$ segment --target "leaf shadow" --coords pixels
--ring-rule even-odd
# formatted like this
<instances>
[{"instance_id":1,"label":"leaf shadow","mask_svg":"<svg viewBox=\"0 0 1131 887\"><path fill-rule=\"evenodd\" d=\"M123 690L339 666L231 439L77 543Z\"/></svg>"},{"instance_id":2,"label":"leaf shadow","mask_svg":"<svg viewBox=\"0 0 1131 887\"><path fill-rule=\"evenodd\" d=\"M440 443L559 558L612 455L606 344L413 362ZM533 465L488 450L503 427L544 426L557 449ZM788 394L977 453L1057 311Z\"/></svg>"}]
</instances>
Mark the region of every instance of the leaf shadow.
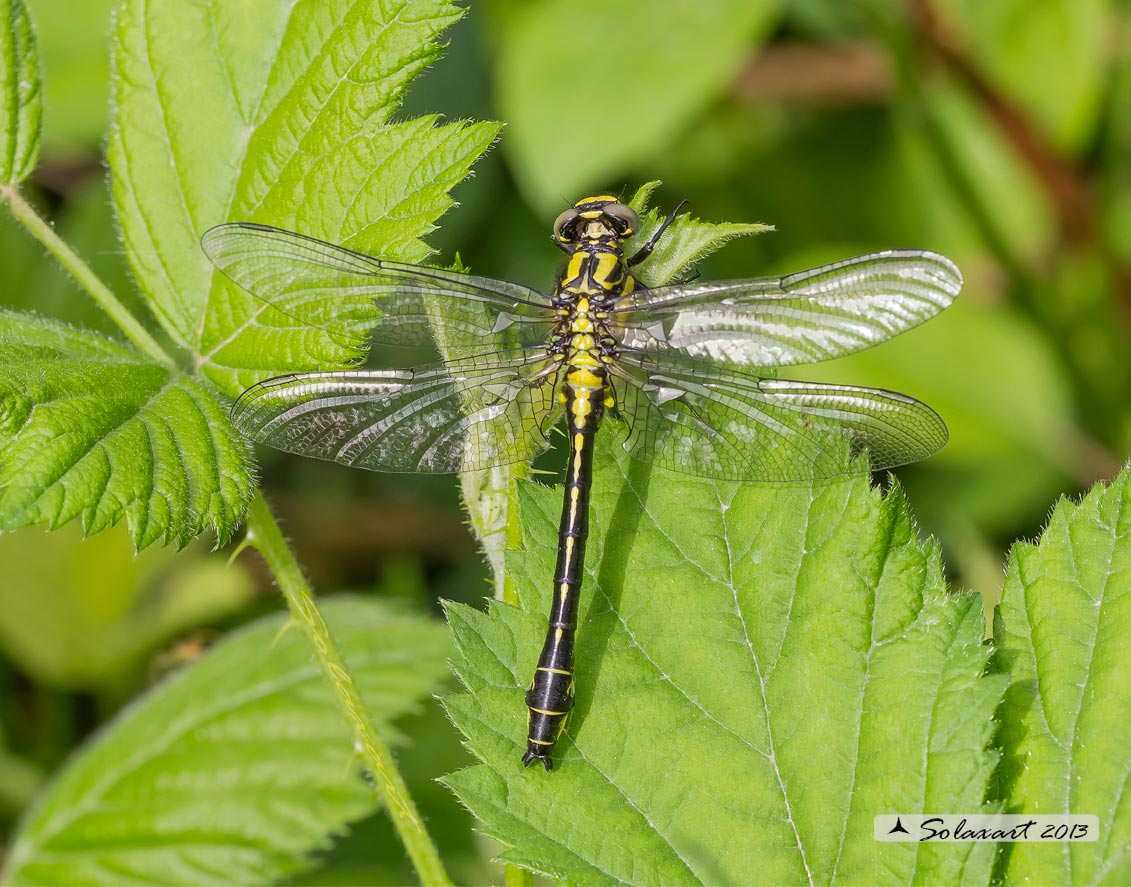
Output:
<instances>
[{"instance_id":1,"label":"leaf shadow","mask_svg":"<svg viewBox=\"0 0 1131 887\"><path fill-rule=\"evenodd\" d=\"M1007 648L1004 643L995 640L995 647L986 668L986 675L1005 675L1011 680L994 714L995 730L993 743L1000 755L987 788L987 801L1001 803L1003 813L1022 813L1021 805L1013 799L1016 786L1027 764L1026 758L1017 752L1030 732L1028 725L1031 712L1040 694L1036 679L1017 682L1014 678L1018 653ZM998 843L998 851L994 863L994 883L1005 883L1016 844L1011 842ZM1004 618L999 602L994 611L994 639L1003 638L1005 633Z\"/></svg>"},{"instance_id":2,"label":"leaf shadow","mask_svg":"<svg viewBox=\"0 0 1131 887\"><path fill-rule=\"evenodd\" d=\"M604 532L601 554L587 616L582 621L584 629L578 633L577 661L581 663L579 689L575 706L567 726L567 733L571 738L579 733L586 720L594 697L593 689L598 685L610 641L619 621L618 614L623 593L633 545L644 510L653 471L652 465L626 456L622 463L624 480Z\"/></svg>"}]
</instances>

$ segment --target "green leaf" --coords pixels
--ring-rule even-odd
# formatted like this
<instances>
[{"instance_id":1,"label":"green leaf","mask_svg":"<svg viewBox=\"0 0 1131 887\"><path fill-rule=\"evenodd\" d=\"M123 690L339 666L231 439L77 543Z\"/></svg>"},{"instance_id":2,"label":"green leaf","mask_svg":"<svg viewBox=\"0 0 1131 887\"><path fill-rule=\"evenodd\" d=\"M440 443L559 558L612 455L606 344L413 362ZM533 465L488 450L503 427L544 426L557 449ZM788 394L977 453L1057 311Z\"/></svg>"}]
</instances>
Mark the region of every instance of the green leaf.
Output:
<instances>
[{"instance_id":1,"label":"green leaf","mask_svg":"<svg viewBox=\"0 0 1131 887\"><path fill-rule=\"evenodd\" d=\"M73 690L100 690L110 683L135 675L155 646L195 628L228 617L248 603L254 591L250 575L239 563L226 565L224 555L208 553L202 544L176 555L171 548L154 546L138 555L123 526L84 540L79 526L72 524L52 533L32 527L0 535L0 616L0 650L27 675L43 685Z\"/></svg>"},{"instance_id":2,"label":"green leaf","mask_svg":"<svg viewBox=\"0 0 1131 887\"><path fill-rule=\"evenodd\" d=\"M293 4L267 2L215 4L207 7L125 0L116 31L116 113L109 151L119 217L136 276L166 332L195 356L196 365L230 395L281 369L318 369L356 357L356 349L342 338L267 308L217 274L199 249L200 235L211 226L230 220L262 221L396 259L419 261L430 253L422 239L452 202L447 193L495 138L499 126L488 123L438 124L434 117L389 123L409 81L440 53L439 35L463 14L459 8L442 0L405 0L385 6L354 0Z\"/></svg>"},{"instance_id":3,"label":"green leaf","mask_svg":"<svg viewBox=\"0 0 1131 887\"><path fill-rule=\"evenodd\" d=\"M1001 723L999 740L1004 752L1001 791L1010 812L1097 815L1100 825L1099 841L1073 844L1027 843L1013 845L1005 863L1005 883L1124 884L1131 882L1131 809L1127 802L1128 774L1131 770L1131 646L1126 642L1131 633L1131 468L1125 468L1110 485L1096 485L1079 504L1060 501L1037 545L1020 543L1012 549L994 635L1012 682L998 716Z\"/></svg>"},{"instance_id":4,"label":"green leaf","mask_svg":"<svg viewBox=\"0 0 1131 887\"><path fill-rule=\"evenodd\" d=\"M107 36L110 30L114 0L84 0L80 4L69 0L26 0L35 20L44 68L49 74L44 83L44 149L54 162L65 161L89 163L92 155L99 150L104 139L109 115L109 47ZM112 226L109 233L117 235Z\"/></svg>"},{"instance_id":5,"label":"green leaf","mask_svg":"<svg viewBox=\"0 0 1131 887\"><path fill-rule=\"evenodd\" d=\"M304 867L308 854L373 806L373 790L356 772L351 737L299 632L282 632L286 618L275 614L230 637L197 662L123 713L63 772L22 825L9 855L5 884L267 884ZM385 721L413 710L446 672L447 640L443 629L433 621L369 601L338 599L325 604L325 614L372 709Z\"/></svg>"},{"instance_id":6,"label":"green leaf","mask_svg":"<svg viewBox=\"0 0 1131 887\"><path fill-rule=\"evenodd\" d=\"M0 311L0 531L40 522L55 528L78 516L87 535L98 532L125 518L138 549L160 540L182 545L211 528L224 540L234 531L253 492L246 445L230 425L225 407L209 384L148 362L131 350L96 335L28 315Z\"/></svg>"},{"instance_id":7,"label":"green leaf","mask_svg":"<svg viewBox=\"0 0 1131 887\"><path fill-rule=\"evenodd\" d=\"M509 122L505 145L525 196L544 211L582 196L581 192L659 154L670 141L727 88L777 20L782 4L777 0L714 0L692 3L670 0L641 3L578 4L572 0L553 0L536 4L517 4L505 29L495 78L503 118Z\"/></svg>"},{"instance_id":8,"label":"green leaf","mask_svg":"<svg viewBox=\"0 0 1131 887\"><path fill-rule=\"evenodd\" d=\"M43 521L54 527L80 515L85 532L94 533L125 517L139 548L160 539L182 544L210 528L226 539L241 518L252 490L245 443L232 431L220 393L234 395L260 378L280 371L323 368L358 355L356 347L336 334L267 308L222 279L199 249L201 232L228 219L261 219L408 260L422 260L429 252L421 239L452 202L448 193L495 137L496 124L438 124L434 118L388 123L408 83L441 49L437 37L463 13L444 0L407 0L391 10L354 0L282 6L266 1L199 6L125 0L115 22L115 122L109 150L117 210L129 257L144 297L171 338L191 354L192 372L176 374L112 343L25 317L5 315L11 330L0 331L0 394L3 412L0 529Z\"/></svg>"},{"instance_id":9,"label":"green leaf","mask_svg":"<svg viewBox=\"0 0 1131 887\"><path fill-rule=\"evenodd\" d=\"M996 0L990 4L976 0L942 0L940 7L946 14L946 25L956 30L975 64L1012 101L1033 118L1061 149L1075 154L1088 145L1101 116L1105 80L1112 55L1108 40L1119 19L1109 0Z\"/></svg>"},{"instance_id":10,"label":"green leaf","mask_svg":"<svg viewBox=\"0 0 1131 887\"><path fill-rule=\"evenodd\" d=\"M709 223L693 218L688 212L677 216L665 232L651 257L635 271L648 286L659 286L674 280L704 258L717 250L734 238L772 231L774 226L757 223ZM667 213L658 208L648 209L652 195L661 183L653 180L640 187L629 203L641 216L641 229L626 246L626 254L630 255L648 241L667 217Z\"/></svg>"},{"instance_id":11,"label":"green leaf","mask_svg":"<svg viewBox=\"0 0 1131 887\"><path fill-rule=\"evenodd\" d=\"M458 645L457 672L470 692L444 702L482 764L446 778L450 786L507 849L506 858L575 884L858 883L987 883L993 861L993 847L882 845L873 840L873 818L877 813L919 810L979 811L996 758L986 747L1005 679L981 677L987 658L977 595L947 595L936 545L919 543L898 489L884 497L861 475L826 484L724 484L663 476L624 458L610 433L599 444L577 653L577 707L556 752L557 765L551 773L519 764L525 742L524 694L545 634L561 493L526 483L519 490L524 547L507 555L520 606L495 603L489 615L454 605L448 615Z\"/></svg>"},{"instance_id":12,"label":"green leaf","mask_svg":"<svg viewBox=\"0 0 1131 887\"><path fill-rule=\"evenodd\" d=\"M33 25L23 0L4 0L0 5L0 99L2 106L0 125L0 184L16 185L32 173L37 165L41 135L42 107L41 79Z\"/></svg>"}]
</instances>

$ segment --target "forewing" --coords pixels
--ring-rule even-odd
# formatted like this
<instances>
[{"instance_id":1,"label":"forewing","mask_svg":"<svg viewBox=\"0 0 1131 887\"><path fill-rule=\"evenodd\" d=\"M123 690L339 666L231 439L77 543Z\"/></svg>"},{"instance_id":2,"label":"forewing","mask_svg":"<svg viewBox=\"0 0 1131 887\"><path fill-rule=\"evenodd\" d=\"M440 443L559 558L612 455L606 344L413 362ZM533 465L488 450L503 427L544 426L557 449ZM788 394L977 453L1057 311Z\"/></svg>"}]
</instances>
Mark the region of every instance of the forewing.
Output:
<instances>
[{"instance_id":1,"label":"forewing","mask_svg":"<svg viewBox=\"0 0 1131 887\"><path fill-rule=\"evenodd\" d=\"M237 223L213 227L202 237L202 247L215 266L234 283L299 322L320 327L357 342L367 340L387 344L427 344L435 340L453 357L542 342L555 319L546 296L532 289L512 283L425 267L385 261L288 231L260 225Z\"/></svg>"},{"instance_id":2,"label":"forewing","mask_svg":"<svg viewBox=\"0 0 1131 887\"><path fill-rule=\"evenodd\" d=\"M783 277L680 284L637 291L621 300L611 311L610 331L628 348L677 353L751 367L772 367L824 361L867 348L916 326L950 305L961 289L962 277L954 263L940 255L925 251L888 251L842 261Z\"/></svg>"},{"instance_id":3,"label":"forewing","mask_svg":"<svg viewBox=\"0 0 1131 887\"><path fill-rule=\"evenodd\" d=\"M453 473L530 460L548 448L547 434L560 407L555 394L560 358L523 353L436 363L409 370L367 370L292 374L269 379L245 391L233 407L232 420L237 429L254 440L290 452L372 470L395 472Z\"/></svg>"},{"instance_id":4,"label":"forewing","mask_svg":"<svg viewBox=\"0 0 1131 887\"><path fill-rule=\"evenodd\" d=\"M634 352L622 354L613 366L616 412L628 424L625 451L638 459L687 474L737 481L796 481L836 476L852 470L850 458L866 450L873 471L923 459L940 449L948 439L945 424L933 410L913 398L885 390L765 378L733 372L724 368Z\"/></svg>"}]
</instances>

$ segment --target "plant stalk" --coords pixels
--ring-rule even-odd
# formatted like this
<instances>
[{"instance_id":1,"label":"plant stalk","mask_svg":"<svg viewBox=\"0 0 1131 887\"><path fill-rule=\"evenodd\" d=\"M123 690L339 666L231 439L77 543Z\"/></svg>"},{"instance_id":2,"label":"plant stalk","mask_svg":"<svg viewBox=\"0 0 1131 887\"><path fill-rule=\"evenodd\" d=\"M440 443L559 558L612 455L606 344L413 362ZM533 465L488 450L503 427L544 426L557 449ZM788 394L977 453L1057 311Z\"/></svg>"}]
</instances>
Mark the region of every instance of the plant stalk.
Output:
<instances>
[{"instance_id":1,"label":"plant stalk","mask_svg":"<svg viewBox=\"0 0 1131 887\"><path fill-rule=\"evenodd\" d=\"M116 296L95 274L86 262L73 251L27 201L17 187L0 184L0 195L8 205L14 217L49 251L117 325L133 345L146 356L170 369L176 369L175 362Z\"/></svg>"},{"instance_id":2,"label":"plant stalk","mask_svg":"<svg viewBox=\"0 0 1131 887\"><path fill-rule=\"evenodd\" d=\"M286 600L292 617L306 637L341 709L354 729L356 746L370 772L422 884L427 885L451 885L436 848L408 791L387 743L380 734L343 660L336 643L314 602L311 590L265 499L258 491L250 506L246 520L248 542L260 551Z\"/></svg>"}]
</instances>

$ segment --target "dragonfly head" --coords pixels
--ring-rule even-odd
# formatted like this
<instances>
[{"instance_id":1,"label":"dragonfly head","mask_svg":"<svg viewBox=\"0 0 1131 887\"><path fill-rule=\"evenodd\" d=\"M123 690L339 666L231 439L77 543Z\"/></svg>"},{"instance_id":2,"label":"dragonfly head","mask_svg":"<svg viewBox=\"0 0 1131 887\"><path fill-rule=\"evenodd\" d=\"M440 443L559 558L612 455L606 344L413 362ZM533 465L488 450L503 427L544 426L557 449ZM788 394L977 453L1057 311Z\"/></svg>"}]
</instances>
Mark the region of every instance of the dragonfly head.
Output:
<instances>
[{"instance_id":1,"label":"dragonfly head","mask_svg":"<svg viewBox=\"0 0 1131 887\"><path fill-rule=\"evenodd\" d=\"M558 216L554 224L553 235L558 242L568 244L583 240L599 240L613 238L623 242L639 231L640 221L634 210L608 195L583 198Z\"/></svg>"}]
</instances>

